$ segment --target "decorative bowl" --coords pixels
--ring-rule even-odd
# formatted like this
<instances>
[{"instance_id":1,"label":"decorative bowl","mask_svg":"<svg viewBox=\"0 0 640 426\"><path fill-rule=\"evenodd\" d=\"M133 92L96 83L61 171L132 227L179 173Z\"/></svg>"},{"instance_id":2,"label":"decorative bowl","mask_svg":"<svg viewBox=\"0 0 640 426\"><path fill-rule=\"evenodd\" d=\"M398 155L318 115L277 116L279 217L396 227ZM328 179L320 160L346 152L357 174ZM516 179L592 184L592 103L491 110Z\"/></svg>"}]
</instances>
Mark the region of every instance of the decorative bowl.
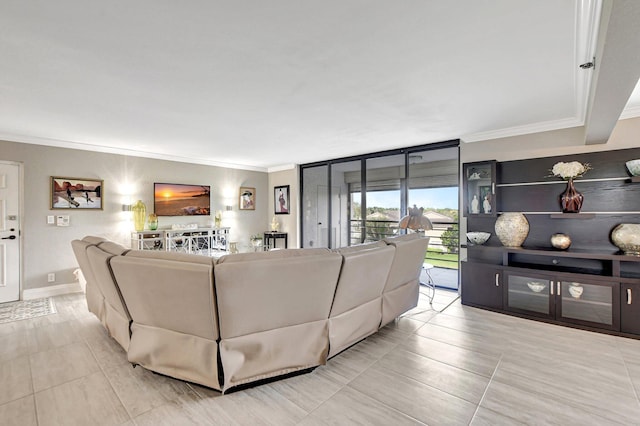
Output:
<instances>
[{"instance_id":1,"label":"decorative bowl","mask_svg":"<svg viewBox=\"0 0 640 426\"><path fill-rule=\"evenodd\" d=\"M577 283L571 283L571 284L568 289L571 296L576 299L579 299L583 293L584 289L584 288Z\"/></svg>"},{"instance_id":2,"label":"decorative bowl","mask_svg":"<svg viewBox=\"0 0 640 426\"><path fill-rule=\"evenodd\" d=\"M483 245L489 238L491 235L491 233L485 232L468 232L466 233L468 240L473 244Z\"/></svg>"},{"instance_id":3,"label":"decorative bowl","mask_svg":"<svg viewBox=\"0 0 640 426\"><path fill-rule=\"evenodd\" d=\"M546 286L546 284L537 282L528 282L527 285L533 292L538 293L544 290Z\"/></svg>"},{"instance_id":4,"label":"decorative bowl","mask_svg":"<svg viewBox=\"0 0 640 426\"><path fill-rule=\"evenodd\" d=\"M630 173L634 176L640 176L640 159L634 159L636 160L631 160L626 162L626 166Z\"/></svg>"}]
</instances>

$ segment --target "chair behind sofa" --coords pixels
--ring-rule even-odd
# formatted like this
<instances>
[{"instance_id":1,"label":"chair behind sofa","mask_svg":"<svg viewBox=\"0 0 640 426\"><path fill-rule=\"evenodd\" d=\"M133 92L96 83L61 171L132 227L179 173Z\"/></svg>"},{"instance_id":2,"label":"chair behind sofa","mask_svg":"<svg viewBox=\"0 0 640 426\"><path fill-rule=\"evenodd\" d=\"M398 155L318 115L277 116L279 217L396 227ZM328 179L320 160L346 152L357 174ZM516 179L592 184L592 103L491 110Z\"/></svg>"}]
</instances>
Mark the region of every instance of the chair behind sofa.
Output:
<instances>
[{"instance_id":1,"label":"chair behind sofa","mask_svg":"<svg viewBox=\"0 0 640 426\"><path fill-rule=\"evenodd\" d=\"M111 267L132 319L131 336L128 352L128 360L153 371L220 390L218 366L218 343L219 333L213 277L214 260L208 257L181 253L131 250L126 255L111 259Z\"/></svg>"},{"instance_id":2,"label":"chair behind sofa","mask_svg":"<svg viewBox=\"0 0 640 426\"><path fill-rule=\"evenodd\" d=\"M382 320L380 326L381 328L403 313L417 306L419 294L419 278L429 241L429 237L424 237L419 234L415 233L384 239L385 242L395 247L396 251L389 275L383 291L382 302Z\"/></svg>"}]
</instances>

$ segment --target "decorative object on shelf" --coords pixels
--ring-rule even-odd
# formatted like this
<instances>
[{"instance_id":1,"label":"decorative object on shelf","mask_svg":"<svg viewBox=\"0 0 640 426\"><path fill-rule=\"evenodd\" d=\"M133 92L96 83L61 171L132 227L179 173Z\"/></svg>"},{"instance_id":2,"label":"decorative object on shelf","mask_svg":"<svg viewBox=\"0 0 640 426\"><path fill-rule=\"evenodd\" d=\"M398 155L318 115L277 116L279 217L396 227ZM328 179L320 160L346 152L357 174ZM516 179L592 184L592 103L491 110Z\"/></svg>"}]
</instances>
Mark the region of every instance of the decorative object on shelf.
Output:
<instances>
[{"instance_id":1,"label":"decorative object on shelf","mask_svg":"<svg viewBox=\"0 0 640 426\"><path fill-rule=\"evenodd\" d=\"M572 282L574 283L570 283L570 285L568 289L571 296L576 299L579 299L583 293L584 289L583 287L578 284L580 283Z\"/></svg>"},{"instance_id":2,"label":"decorative object on shelf","mask_svg":"<svg viewBox=\"0 0 640 426\"><path fill-rule=\"evenodd\" d=\"M271 224L271 231L275 232L279 231L280 224L276 216L275 215L272 219Z\"/></svg>"},{"instance_id":3,"label":"decorative object on shelf","mask_svg":"<svg viewBox=\"0 0 640 426\"><path fill-rule=\"evenodd\" d=\"M216 228L220 228L221 227L222 213L219 209L215 212L214 219L214 225Z\"/></svg>"},{"instance_id":4,"label":"decorative object on shelf","mask_svg":"<svg viewBox=\"0 0 640 426\"><path fill-rule=\"evenodd\" d=\"M539 293L545 289L546 285L546 284L538 282L528 282L527 285L533 292L538 293Z\"/></svg>"},{"instance_id":5,"label":"decorative object on shelf","mask_svg":"<svg viewBox=\"0 0 640 426\"><path fill-rule=\"evenodd\" d=\"M564 213L579 213L584 199L583 195L575 189L573 182L575 178L580 177L592 169L589 163L581 163L577 161L572 162L559 162L555 164L551 170L553 175L568 181L567 189L561 194L560 199L561 206Z\"/></svg>"},{"instance_id":6,"label":"decorative object on shelf","mask_svg":"<svg viewBox=\"0 0 640 426\"><path fill-rule=\"evenodd\" d=\"M474 195L472 200L471 202L470 213L474 214L478 214L479 212L479 203L477 195Z\"/></svg>"},{"instance_id":7,"label":"decorative object on shelf","mask_svg":"<svg viewBox=\"0 0 640 426\"><path fill-rule=\"evenodd\" d=\"M626 162L626 166L628 170L631 174L633 176L640 176L640 159L634 159L636 160L631 160Z\"/></svg>"},{"instance_id":8,"label":"decorative object on shelf","mask_svg":"<svg viewBox=\"0 0 640 426\"><path fill-rule=\"evenodd\" d=\"M627 255L636 256L640 256L640 224L630 223L623 223L616 226L611 233L611 239L614 244Z\"/></svg>"},{"instance_id":9,"label":"decorative object on shelf","mask_svg":"<svg viewBox=\"0 0 640 426\"><path fill-rule=\"evenodd\" d=\"M150 213L147 220L149 227L150 230L157 230L158 226L158 217L156 214L152 213Z\"/></svg>"},{"instance_id":10,"label":"decorative object on shelf","mask_svg":"<svg viewBox=\"0 0 640 426\"><path fill-rule=\"evenodd\" d=\"M408 214L400 219L399 224L399 229L410 229L418 232L419 231L432 230L433 228L432 222L424 215L424 207L418 208L414 203L413 207L408 209Z\"/></svg>"},{"instance_id":11,"label":"decorative object on shelf","mask_svg":"<svg viewBox=\"0 0 640 426\"><path fill-rule=\"evenodd\" d=\"M561 194L560 199L561 206L563 213L579 213L581 209L584 200L584 196L574 188L573 179L569 179L566 190Z\"/></svg>"},{"instance_id":12,"label":"decorative object on shelf","mask_svg":"<svg viewBox=\"0 0 640 426\"><path fill-rule=\"evenodd\" d=\"M570 236L566 234L560 233L556 233L551 236L550 241L552 246L557 249L565 250L569 248L572 242Z\"/></svg>"},{"instance_id":13,"label":"decorative object on shelf","mask_svg":"<svg viewBox=\"0 0 640 426\"><path fill-rule=\"evenodd\" d=\"M495 224L495 233L503 245L507 247L520 247L527 237L529 232L529 223L524 214L515 212L507 212L499 216Z\"/></svg>"},{"instance_id":14,"label":"decorative object on shelf","mask_svg":"<svg viewBox=\"0 0 640 426\"><path fill-rule=\"evenodd\" d=\"M564 180L568 180L577 178L582 176L590 170L591 170L591 165L588 163L581 163L577 161L570 162L559 162L555 164L551 170L553 176L559 177Z\"/></svg>"},{"instance_id":15,"label":"decorative object on shelf","mask_svg":"<svg viewBox=\"0 0 640 426\"><path fill-rule=\"evenodd\" d=\"M468 241L474 245L481 245L485 243L489 238L491 235L491 233L485 232L467 232L466 234Z\"/></svg>"},{"instance_id":16,"label":"decorative object on shelf","mask_svg":"<svg viewBox=\"0 0 640 426\"><path fill-rule=\"evenodd\" d=\"M262 246L263 242L263 238L260 234L255 234L250 237L250 242L254 249L254 252L258 252Z\"/></svg>"},{"instance_id":17,"label":"decorative object on shelf","mask_svg":"<svg viewBox=\"0 0 640 426\"><path fill-rule=\"evenodd\" d=\"M256 194L256 189L249 187L240 187L239 194L239 210L255 210Z\"/></svg>"},{"instance_id":18,"label":"decorative object on shelf","mask_svg":"<svg viewBox=\"0 0 640 426\"><path fill-rule=\"evenodd\" d=\"M231 254L235 254L239 252L237 245L237 242L229 242L229 251Z\"/></svg>"},{"instance_id":19,"label":"decorative object on shelf","mask_svg":"<svg viewBox=\"0 0 640 426\"><path fill-rule=\"evenodd\" d=\"M146 217L146 206L141 200L137 200L137 202L133 204L132 208L134 224L134 229L139 232L144 230L145 221Z\"/></svg>"}]
</instances>

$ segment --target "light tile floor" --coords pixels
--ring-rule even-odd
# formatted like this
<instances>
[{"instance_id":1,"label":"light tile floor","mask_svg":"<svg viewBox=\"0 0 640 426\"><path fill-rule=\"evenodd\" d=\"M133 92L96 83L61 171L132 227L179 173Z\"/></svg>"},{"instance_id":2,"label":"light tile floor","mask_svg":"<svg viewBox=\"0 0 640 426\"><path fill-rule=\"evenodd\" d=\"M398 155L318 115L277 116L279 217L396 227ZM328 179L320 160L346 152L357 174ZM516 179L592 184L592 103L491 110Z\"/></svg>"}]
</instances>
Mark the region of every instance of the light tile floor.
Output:
<instances>
[{"instance_id":1,"label":"light tile floor","mask_svg":"<svg viewBox=\"0 0 640 426\"><path fill-rule=\"evenodd\" d=\"M577 330L512 317L462 306L454 293L438 289L432 307L423 295L417 308L310 373L226 395L199 386L156 375L139 367L132 369L120 347L106 333L95 317L87 311L82 294L55 297L58 314L0 325L0 424L5 425L306 425L410 425L510 425L523 424L596 425L640 423L640 341Z\"/></svg>"}]
</instances>

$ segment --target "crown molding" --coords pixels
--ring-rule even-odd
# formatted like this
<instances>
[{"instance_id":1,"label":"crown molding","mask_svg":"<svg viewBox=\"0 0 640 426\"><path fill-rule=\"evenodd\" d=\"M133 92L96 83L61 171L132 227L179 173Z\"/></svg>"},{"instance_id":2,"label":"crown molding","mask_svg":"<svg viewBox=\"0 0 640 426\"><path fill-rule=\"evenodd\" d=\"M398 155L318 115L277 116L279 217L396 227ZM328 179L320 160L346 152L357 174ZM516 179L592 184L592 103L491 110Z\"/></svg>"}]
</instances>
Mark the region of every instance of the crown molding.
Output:
<instances>
[{"instance_id":1,"label":"crown molding","mask_svg":"<svg viewBox=\"0 0 640 426\"><path fill-rule=\"evenodd\" d=\"M286 164L282 165L274 166L267 168L267 172L270 173L295 169L297 165L295 164Z\"/></svg>"},{"instance_id":2,"label":"crown molding","mask_svg":"<svg viewBox=\"0 0 640 426\"><path fill-rule=\"evenodd\" d=\"M478 142L487 140L504 138L542 132L558 130L562 129L583 126L585 122L574 117L570 118L530 124L491 131L475 133L463 136L459 139L466 143Z\"/></svg>"},{"instance_id":3,"label":"crown molding","mask_svg":"<svg viewBox=\"0 0 640 426\"><path fill-rule=\"evenodd\" d=\"M620 120L624 119L635 118L640 116L640 105L638 105L639 106L626 107L621 114L619 118Z\"/></svg>"},{"instance_id":4,"label":"crown molding","mask_svg":"<svg viewBox=\"0 0 640 426\"><path fill-rule=\"evenodd\" d=\"M153 159L186 163L252 171L263 172L268 172L266 167L253 166L215 161L196 157L168 155L154 152L150 152L119 148L68 141L46 138L21 135L7 134L0 133L0 140L11 142L23 143L61 148L72 149L96 152Z\"/></svg>"}]
</instances>

